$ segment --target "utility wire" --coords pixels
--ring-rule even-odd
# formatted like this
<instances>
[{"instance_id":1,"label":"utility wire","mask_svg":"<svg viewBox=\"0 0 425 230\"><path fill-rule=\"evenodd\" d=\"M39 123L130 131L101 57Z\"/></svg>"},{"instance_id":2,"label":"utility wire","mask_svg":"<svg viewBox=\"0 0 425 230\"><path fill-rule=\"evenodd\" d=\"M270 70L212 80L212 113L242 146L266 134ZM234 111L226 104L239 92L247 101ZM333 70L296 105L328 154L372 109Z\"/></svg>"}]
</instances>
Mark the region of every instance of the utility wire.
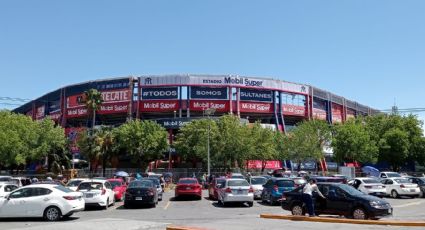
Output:
<instances>
[{"instance_id":1,"label":"utility wire","mask_svg":"<svg viewBox=\"0 0 425 230\"><path fill-rule=\"evenodd\" d=\"M23 102L27 102L32 100L30 99L20 98L16 98L8 97L0 96L0 101L12 101Z\"/></svg>"}]
</instances>

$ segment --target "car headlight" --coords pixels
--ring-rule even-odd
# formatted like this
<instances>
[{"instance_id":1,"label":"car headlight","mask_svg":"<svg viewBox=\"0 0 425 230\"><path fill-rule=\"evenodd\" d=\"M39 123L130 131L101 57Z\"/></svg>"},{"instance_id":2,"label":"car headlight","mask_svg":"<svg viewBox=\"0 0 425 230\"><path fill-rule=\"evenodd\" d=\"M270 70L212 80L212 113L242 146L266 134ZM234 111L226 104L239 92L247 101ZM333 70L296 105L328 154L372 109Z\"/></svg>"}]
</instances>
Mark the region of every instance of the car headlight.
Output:
<instances>
[{"instance_id":1,"label":"car headlight","mask_svg":"<svg viewBox=\"0 0 425 230\"><path fill-rule=\"evenodd\" d=\"M381 206L379 202L375 201L370 201L369 205L370 203L370 206L374 207L378 207Z\"/></svg>"},{"instance_id":2,"label":"car headlight","mask_svg":"<svg viewBox=\"0 0 425 230\"><path fill-rule=\"evenodd\" d=\"M391 208L391 205L390 204L376 201L370 201L369 205L370 203L370 207L371 206L375 208L384 209Z\"/></svg>"}]
</instances>

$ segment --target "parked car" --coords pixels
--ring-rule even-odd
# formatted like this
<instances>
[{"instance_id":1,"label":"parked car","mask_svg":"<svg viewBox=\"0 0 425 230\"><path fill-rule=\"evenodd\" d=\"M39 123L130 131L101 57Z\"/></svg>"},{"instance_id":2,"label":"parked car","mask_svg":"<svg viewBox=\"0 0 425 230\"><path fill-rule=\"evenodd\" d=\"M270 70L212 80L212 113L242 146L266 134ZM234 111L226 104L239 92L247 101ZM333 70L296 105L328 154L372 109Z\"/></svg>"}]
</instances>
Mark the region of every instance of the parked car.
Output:
<instances>
[{"instance_id":1,"label":"parked car","mask_svg":"<svg viewBox=\"0 0 425 230\"><path fill-rule=\"evenodd\" d=\"M254 191L254 199L261 199L262 192L263 190L263 186L267 181L267 179L261 176L254 176L249 179L250 184Z\"/></svg>"},{"instance_id":2,"label":"parked car","mask_svg":"<svg viewBox=\"0 0 425 230\"><path fill-rule=\"evenodd\" d=\"M158 196L158 200L161 201L162 201L163 197L163 193L164 191L160 183L160 179L159 178L155 178L151 177L150 178L146 178L147 180L151 180L154 184L157 190Z\"/></svg>"},{"instance_id":3,"label":"parked car","mask_svg":"<svg viewBox=\"0 0 425 230\"><path fill-rule=\"evenodd\" d=\"M230 177L230 178L235 179L246 179L245 176L244 176L240 173L232 173Z\"/></svg>"},{"instance_id":4,"label":"parked car","mask_svg":"<svg viewBox=\"0 0 425 230\"><path fill-rule=\"evenodd\" d=\"M366 194L377 196L382 198L383 197L387 195L386 186L379 181L378 179L366 177L360 177L349 181L348 184L352 186L356 189Z\"/></svg>"},{"instance_id":5,"label":"parked car","mask_svg":"<svg viewBox=\"0 0 425 230\"><path fill-rule=\"evenodd\" d=\"M420 189L420 195L418 196L423 197L425 197L425 178L423 177L411 177L407 179L410 180L408 181L414 184L417 184Z\"/></svg>"},{"instance_id":6,"label":"parked car","mask_svg":"<svg viewBox=\"0 0 425 230\"><path fill-rule=\"evenodd\" d=\"M223 188L225 184L225 178L214 178L209 185L208 189L209 195L209 199L212 200L217 200L218 198L218 190L220 187Z\"/></svg>"},{"instance_id":7,"label":"parked car","mask_svg":"<svg viewBox=\"0 0 425 230\"><path fill-rule=\"evenodd\" d=\"M143 179L141 180L137 180L130 182L125 193L124 203L124 207L129 208L133 206L138 205L148 204L155 208L158 203L158 196L156 187L152 181L150 180Z\"/></svg>"},{"instance_id":8,"label":"parked car","mask_svg":"<svg viewBox=\"0 0 425 230\"><path fill-rule=\"evenodd\" d=\"M85 180L90 180L87 178L73 178L75 179L70 179L67 184L66 187L67 187L72 190L75 191L77 190L80 183Z\"/></svg>"},{"instance_id":9,"label":"parked car","mask_svg":"<svg viewBox=\"0 0 425 230\"><path fill-rule=\"evenodd\" d=\"M0 176L0 182L9 182L13 179L12 178L11 176Z\"/></svg>"},{"instance_id":10,"label":"parked car","mask_svg":"<svg viewBox=\"0 0 425 230\"><path fill-rule=\"evenodd\" d=\"M22 187L28 185L32 184L31 183L31 179L26 177L13 177L11 180L12 183L15 183L18 187Z\"/></svg>"},{"instance_id":11,"label":"parked car","mask_svg":"<svg viewBox=\"0 0 425 230\"><path fill-rule=\"evenodd\" d=\"M392 198L398 198L401 196L408 196L413 198L415 197L419 197L420 195L420 189L417 184L415 184L411 183L408 179L400 177L396 177L394 178L390 178L384 179L381 181L386 187L386 193L391 195Z\"/></svg>"},{"instance_id":12,"label":"parked car","mask_svg":"<svg viewBox=\"0 0 425 230\"><path fill-rule=\"evenodd\" d=\"M116 202L117 201L122 201L124 197L123 197L127 188L127 186L123 179L119 178L120 179L109 179L107 180L111 185L114 192Z\"/></svg>"},{"instance_id":13,"label":"parked car","mask_svg":"<svg viewBox=\"0 0 425 230\"><path fill-rule=\"evenodd\" d=\"M115 198L113 190L111 185L108 181L104 180L95 179L91 180L82 181L76 190L82 192L86 206L98 206L102 207L106 209L110 206L115 204Z\"/></svg>"},{"instance_id":14,"label":"parked car","mask_svg":"<svg viewBox=\"0 0 425 230\"><path fill-rule=\"evenodd\" d=\"M287 178L273 178L269 180L268 180L264 186L261 197L262 203L269 203L270 205L274 205L278 203L278 202L282 197L283 192L286 192L291 191L295 188L295 184L294 180Z\"/></svg>"},{"instance_id":15,"label":"parked car","mask_svg":"<svg viewBox=\"0 0 425 230\"><path fill-rule=\"evenodd\" d=\"M29 185L15 190L8 195L0 199L0 217L7 217L11 218L18 217L42 217L49 221L56 221L63 217L70 217L73 213L84 210L85 205L81 192L75 192L63 186L51 184L39 184L37 185Z\"/></svg>"},{"instance_id":16,"label":"parked car","mask_svg":"<svg viewBox=\"0 0 425 230\"><path fill-rule=\"evenodd\" d=\"M379 176L381 178L391 178L398 177L402 177L399 173L395 172L381 172Z\"/></svg>"},{"instance_id":17,"label":"parked car","mask_svg":"<svg viewBox=\"0 0 425 230\"><path fill-rule=\"evenodd\" d=\"M347 179L340 177L334 177L318 176L311 176L311 179L315 179L317 182L322 183L327 183L325 182L332 183L342 183L346 184L348 182Z\"/></svg>"},{"instance_id":18,"label":"parked car","mask_svg":"<svg viewBox=\"0 0 425 230\"><path fill-rule=\"evenodd\" d=\"M248 182L244 179L226 179L223 187L220 186L218 190L218 203L223 205L224 206L225 206L229 203L246 203L251 207L253 206L254 196L254 191L253 189Z\"/></svg>"},{"instance_id":19,"label":"parked car","mask_svg":"<svg viewBox=\"0 0 425 230\"><path fill-rule=\"evenodd\" d=\"M317 215L323 214L340 215L350 218L359 219L378 219L387 216L392 215L393 210L390 204L383 199L373 196L365 194L346 184L334 183L318 183L318 187L321 192L327 199L324 199L314 194L315 210ZM285 210L291 211L293 215L305 215L307 209L302 197L302 192L304 185L294 190L285 193L282 199L282 208Z\"/></svg>"},{"instance_id":20,"label":"parked car","mask_svg":"<svg viewBox=\"0 0 425 230\"><path fill-rule=\"evenodd\" d=\"M201 186L196 178L180 178L178 182L175 189L175 198L177 199L183 196L194 196L199 200L203 199L202 198L202 186Z\"/></svg>"},{"instance_id":21,"label":"parked car","mask_svg":"<svg viewBox=\"0 0 425 230\"><path fill-rule=\"evenodd\" d=\"M5 183L1 182L0 183L0 198L4 197L9 194L13 191L17 189L19 187L16 184L12 184L8 182Z\"/></svg>"}]
</instances>

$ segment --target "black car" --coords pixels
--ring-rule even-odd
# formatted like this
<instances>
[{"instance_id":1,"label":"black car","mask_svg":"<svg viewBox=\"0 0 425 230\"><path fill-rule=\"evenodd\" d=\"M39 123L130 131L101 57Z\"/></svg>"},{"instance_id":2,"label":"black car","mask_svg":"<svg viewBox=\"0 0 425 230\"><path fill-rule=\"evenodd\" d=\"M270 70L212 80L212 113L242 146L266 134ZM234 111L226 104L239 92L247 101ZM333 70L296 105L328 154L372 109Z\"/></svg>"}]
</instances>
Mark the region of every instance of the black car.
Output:
<instances>
[{"instance_id":1,"label":"black car","mask_svg":"<svg viewBox=\"0 0 425 230\"><path fill-rule=\"evenodd\" d=\"M158 203L158 196L157 189L153 182L150 180L142 179L144 180L138 180L130 182L125 193L124 206L126 208L137 205L148 204L155 208Z\"/></svg>"},{"instance_id":2,"label":"black car","mask_svg":"<svg viewBox=\"0 0 425 230\"><path fill-rule=\"evenodd\" d=\"M317 176L311 176L310 179L314 179L319 183L326 183L324 182L331 183L342 183L346 184L348 182L346 178L340 177L333 177Z\"/></svg>"},{"instance_id":3,"label":"black car","mask_svg":"<svg viewBox=\"0 0 425 230\"><path fill-rule=\"evenodd\" d=\"M163 190L160 183L160 179L152 177L149 177L144 180L149 180L153 182L157 190L158 196L158 200L161 201L162 201L163 194Z\"/></svg>"},{"instance_id":4,"label":"black car","mask_svg":"<svg viewBox=\"0 0 425 230\"><path fill-rule=\"evenodd\" d=\"M318 183L318 187L321 192L326 198L325 200L316 194L313 195L315 204L315 209L316 215L324 214L341 215L348 218L361 219L379 219L379 218L392 215L392 206L386 201L377 197L365 194L346 184L334 183ZM282 208L286 210L291 211L293 215L305 215L307 208L302 199L302 190L304 186L302 186L292 191L284 193L282 200Z\"/></svg>"},{"instance_id":5,"label":"black car","mask_svg":"<svg viewBox=\"0 0 425 230\"><path fill-rule=\"evenodd\" d=\"M420 197L424 197L425 199L425 177L411 177L407 179L412 183L417 184L420 189Z\"/></svg>"}]
</instances>

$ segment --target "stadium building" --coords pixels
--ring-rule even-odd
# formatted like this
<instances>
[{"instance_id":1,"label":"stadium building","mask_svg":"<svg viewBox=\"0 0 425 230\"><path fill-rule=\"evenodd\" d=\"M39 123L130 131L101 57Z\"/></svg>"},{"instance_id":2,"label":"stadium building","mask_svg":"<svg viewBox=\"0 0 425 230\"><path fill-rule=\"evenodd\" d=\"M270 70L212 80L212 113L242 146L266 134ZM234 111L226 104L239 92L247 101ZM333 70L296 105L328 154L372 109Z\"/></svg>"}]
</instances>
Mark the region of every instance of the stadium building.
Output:
<instances>
[{"instance_id":1,"label":"stadium building","mask_svg":"<svg viewBox=\"0 0 425 230\"><path fill-rule=\"evenodd\" d=\"M78 131L91 125L91 119L84 104L84 91L94 88L102 93L103 103L96 116L96 125L119 125L130 119L134 118L155 120L166 128L169 132L170 142L183 124L192 120L204 117L207 109L213 108L215 113L210 116L220 116L224 114L233 114L252 122L259 121L266 126L272 126L284 132L290 130L299 122L306 119L315 119L326 120L329 124L343 122L352 117L369 115L379 112L369 107L321 89L308 85L267 78L232 75L172 75L129 77L99 80L86 82L63 87L46 94L15 109L14 112L25 114L37 120L49 117L65 128L67 136L72 139ZM74 151L79 152L76 147Z\"/></svg>"}]
</instances>

